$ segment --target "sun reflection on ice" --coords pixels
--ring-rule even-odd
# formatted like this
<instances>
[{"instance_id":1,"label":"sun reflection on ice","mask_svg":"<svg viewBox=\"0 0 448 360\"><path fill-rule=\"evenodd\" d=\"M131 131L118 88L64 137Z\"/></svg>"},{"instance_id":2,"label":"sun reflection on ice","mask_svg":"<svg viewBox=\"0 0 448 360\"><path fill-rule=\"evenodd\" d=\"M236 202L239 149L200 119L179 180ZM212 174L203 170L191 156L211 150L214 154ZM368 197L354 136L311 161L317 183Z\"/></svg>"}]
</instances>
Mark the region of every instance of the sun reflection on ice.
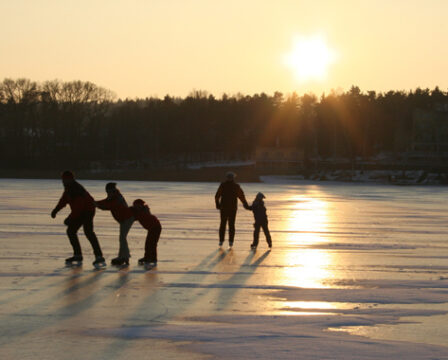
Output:
<instances>
[{"instance_id":1,"label":"sun reflection on ice","mask_svg":"<svg viewBox=\"0 0 448 360\"><path fill-rule=\"evenodd\" d=\"M286 241L287 251L285 251L283 261L284 265L283 280L286 285L293 286L311 288L324 288L329 286L325 284L326 280L332 277L332 273L327 269L332 261L332 255L325 250L312 248L310 247L327 241L322 236L327 230L329 219L328 203L318 199L318 195L317 197L304 196L296 196L289 200L292 204L289 210L289 215L285 222L283 227L287 232Z\"/></svg>"}]
</instances>

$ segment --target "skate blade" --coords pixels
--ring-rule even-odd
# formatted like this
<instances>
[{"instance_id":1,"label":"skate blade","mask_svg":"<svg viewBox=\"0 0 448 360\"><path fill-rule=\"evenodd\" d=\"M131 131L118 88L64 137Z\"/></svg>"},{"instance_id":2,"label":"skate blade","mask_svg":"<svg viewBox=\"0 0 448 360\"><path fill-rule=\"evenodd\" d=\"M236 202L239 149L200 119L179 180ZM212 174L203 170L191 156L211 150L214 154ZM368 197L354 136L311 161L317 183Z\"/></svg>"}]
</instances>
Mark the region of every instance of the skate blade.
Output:
<instances>
[{"instance_id":1,"label":"skate blade","mask_svg":"<svg viewBox=\"0 0 448 360\"><path fill-rule=\"evenodd\" d=\"M113 265L120 270L129 268L129 264L124 264L120 265Z\"/></svg>"},{"instance_id":2,"label":"skate blade","mask_svg":"<svg viewBox=\"0 0 448 360\"><path fill-rule=\"evenodd\" d=\"M107 266L106 263L99 263L101 264L97 264L93 265L96 270L100 270L105 268Z\"/></svg>"},{"instance_id":3,"label":"skate blade","mask_svg":"<svg viewBox=\"0 0 448 360\"><path fill-rule=\"evenodd\" d=\"M74 262L70 263L65 263L65 267L68 268L72 268L81 267L83 265L82 262Z\"/></svg>"},{"instance_id":4,"label":"skate blade","mask_svg":"<svg viewBox=\"0 0 448 360\"><path fill-rule=\"evenodd\" d=\"M158 266L156 265L144 265L145 270L149 271L154 269Z\"/></svg>"}]
</instances>

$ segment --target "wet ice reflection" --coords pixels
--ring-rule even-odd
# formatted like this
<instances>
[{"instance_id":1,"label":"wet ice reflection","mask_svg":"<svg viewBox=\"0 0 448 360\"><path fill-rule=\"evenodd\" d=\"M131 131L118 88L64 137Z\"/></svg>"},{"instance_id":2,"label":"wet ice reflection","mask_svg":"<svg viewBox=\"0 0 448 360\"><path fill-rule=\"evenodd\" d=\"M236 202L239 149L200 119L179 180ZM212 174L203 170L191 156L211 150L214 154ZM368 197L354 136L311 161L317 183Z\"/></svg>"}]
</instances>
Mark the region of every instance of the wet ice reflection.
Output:
<instances>
[{"instance_id":1,"label":"wet ice reflection","mask_svg":"<svg viewBox=\"0 0 448 360\"><path fill-rule=\"evenodd\" d=\"M440 328L446 323L447 303L441 303L437 313L427 312L428 303L446 302L448 255L446 217L447 189L421 190L415 202L417 189L382 187L347 187L342 185L302 186L243 184L249 199L260 190L269 196L266 200L274 246L269 252L262 233L257 251L249 250L253 234L253 214L242 210L238 213L236 242L233 250L217 249L219 216L212 203L217 184L119 182L127 199L144 198L165 225L159 246L160 262L157 270L147 273L135 263L144 247L145 233L136 225L130 230L129 241L133 254L130 268L121 270L109 266L99 273L91 269L93 257L90 246L84 236L80 236L85 258L84 267L68 269L63 266L70 249L61 217L52 222L48 213L60 195L61 187L58 181L0 180L0 241L3 250L0 283L0 297L3 337L1 341L3 358L32 358L31 354L42 353L41 358L56 358L82 348L92 359L145 358L149 349L159 346L161 338L173 339L172 333L158 335L150 329L176 328L176 334L191 334L197 319L235 318L236 324L229 333L233 339L246 334L247 327L241 330L240 323L263 315L276 315L267 321L290 321L286 315L326 315L301 317L299 322L305 330L315 326L355 325L362 335L377 337L376 330L392 339L416 341L412 334L431 334L431 339L423 338L424 342L446 341L445 334L438 335L427 330ZM99 212L95 218L95 228L107 260L115 256L117 248L117 225L108 213ZM396 309L389 309L388 321L395 324L400 317L408 316L409 321L398 326L387 324L388 328L360 328L383 321L387 304L398 304ZM104 195L104 181L82 181L96 199ZM103 336L105 328L126 333L131 337ZM205 327L200 334L214 334L215 324ZM422 325L418 327L409 322L417 316ZM342 315L355 321L341 323ZM201 342L199 335L191 341ZM49 337L53 344L48 348ZM404 303L413 308L406 309Z\"/></svg>"},{"instance_id":2,"label":"wet ice reflection","mask_svg":"<svg viewBox=\"0 0 448 360\"><path fill-rule=\"evenodd\" d=\"M291 204L288 212L288 216L285 220L283 226L286 232L285 244L287 248L283 255L283 262L284 266L282 276L284 285L312 288L319 288L328 287L324 282L333 276L328 269L332 261L332 256L327 250L315 249L309 247L327 241L321 237L327 230L329 218L328 204L316 196L297 195L288 200Z\"/></svg>"}]
</instances>

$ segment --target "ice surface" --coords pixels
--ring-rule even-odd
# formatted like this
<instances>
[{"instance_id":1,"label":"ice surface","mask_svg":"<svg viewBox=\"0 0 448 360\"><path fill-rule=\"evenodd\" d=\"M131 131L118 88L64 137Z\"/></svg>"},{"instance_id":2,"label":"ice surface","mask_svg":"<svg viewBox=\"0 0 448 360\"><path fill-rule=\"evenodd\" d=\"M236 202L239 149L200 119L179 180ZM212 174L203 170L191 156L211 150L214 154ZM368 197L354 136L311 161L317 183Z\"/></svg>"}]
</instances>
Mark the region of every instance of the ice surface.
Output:
<instances>
[{"instance_id":1,"label":"ice surface","mask_svg":"<svg viewBox=\"0 0 448 360\"><path fill-rule=\"evenodd\" d=\"M143 254L145 232L136 222L128 238L132 256L130 268L120 270L109 266L105 270L95 271L91 265L93 257L90 245L81 232L80 238L85 260L82 267L66 268L63 260L72 254L62 222L69 210L63 209L54 220L49 215L62 192L60 181L0 179L0 239L2 268L0 272L0 359L112 359L137 357L147 359L211 358L252 359L448 359L448 256L447 187L402 187L355 184L302 184L291 181L268 184L241 184L250 202L258 191L264 192L274 246L269 252L262 233L256 253L248 249L252 239L252 214L241 207L237 217L237 235L233 250L219 250L217 236L219 214L214 206L214 194L219 183L117 182L128 203L142 197L161 221L163 230L159 246L159 260L157 269L146 271L136 263ZM118 226L108 212L98 211L95 220L95 229L108 263L118 252ZM104 198L104 181L80 181L96 199Z\"/></svg>"}]
</instances>

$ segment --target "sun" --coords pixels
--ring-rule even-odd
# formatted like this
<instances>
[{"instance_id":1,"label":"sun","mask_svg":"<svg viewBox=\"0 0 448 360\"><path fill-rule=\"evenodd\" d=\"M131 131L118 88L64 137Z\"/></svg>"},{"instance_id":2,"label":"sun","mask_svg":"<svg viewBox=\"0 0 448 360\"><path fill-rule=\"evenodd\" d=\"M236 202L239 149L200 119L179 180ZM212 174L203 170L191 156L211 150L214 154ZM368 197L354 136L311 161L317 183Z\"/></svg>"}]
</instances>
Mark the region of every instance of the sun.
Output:
<instances>
[{"instance_id":1,"label":"sun","mask_svg":"<svg viewBox=\"0 0 448 360\"><path fill-rule=\"evenodd\" d=\"M336 55L334 51L328 47L325 38L319 35L313 35L315 36L302 37L304 36L298 37L294 40L292 50L285 56L284 61L286 65L292 69L296 77L299 82L318 81L326 80L329 66L336 60Z\"/></svg>"}]
</instances>

